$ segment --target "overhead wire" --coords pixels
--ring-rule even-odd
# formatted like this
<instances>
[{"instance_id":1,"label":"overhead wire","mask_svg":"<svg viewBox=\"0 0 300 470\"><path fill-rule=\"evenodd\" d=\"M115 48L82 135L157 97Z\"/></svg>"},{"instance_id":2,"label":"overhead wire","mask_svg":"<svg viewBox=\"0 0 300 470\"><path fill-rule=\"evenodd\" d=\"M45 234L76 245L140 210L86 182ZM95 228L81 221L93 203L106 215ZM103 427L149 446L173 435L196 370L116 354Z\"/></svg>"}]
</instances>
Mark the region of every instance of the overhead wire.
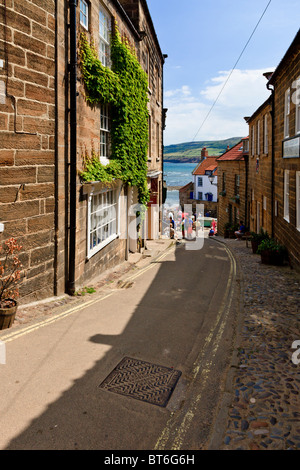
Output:
<instances>
[{"instance_id":1,"label":"overhead wire","mask_svg":"<svg viewBox=\"0 0 300 470\"><path fill-rule=\"evenodd\" d=\"M243 49L235 63L232 69L222 87L217 97L208 112L197 132L194 137L192 141L192 143L193 143L206 122L211 113L219 99L224 90L232 75L238 64L246 49L255 33L257 29L268 9L272 1L273 0L269 0L269 1L258 21ZM194 149L189 150L194 152Z\"/></svg>"}]
</instances>

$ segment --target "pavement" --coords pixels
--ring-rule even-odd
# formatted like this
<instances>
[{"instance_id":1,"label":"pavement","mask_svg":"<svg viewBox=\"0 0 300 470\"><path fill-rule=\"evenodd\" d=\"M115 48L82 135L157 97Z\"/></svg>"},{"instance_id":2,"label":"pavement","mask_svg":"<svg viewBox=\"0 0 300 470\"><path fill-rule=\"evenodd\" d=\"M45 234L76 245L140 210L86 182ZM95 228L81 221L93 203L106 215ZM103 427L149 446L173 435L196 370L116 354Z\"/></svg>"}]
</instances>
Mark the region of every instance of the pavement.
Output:
<instances>
[{"instance_id":1,"label":"pavement","mask_svg":"<svg viewBox=\"0 0 300 470\"><path fill-rule=\"evenodd\" d=\"M228 377L223 401L216 426L216 432L211 442L211 448L221 450L300 450L300 333L299 329L300 309L300 275L288 266L278 267L261 264L260 256L252 253L251 243L247 248L246 242L216 237L230 248L238 264L241 289L239 328L231 371ZM218 428L223 431L218 433Z\"/></svg>"},{"instance_id":2,"label":"pavement","mask_svg":"<svg viewBox=\"0 0 300 470\"><path fill-rule=\"evenodd\" d=\"M128 261L125 261L107 271L90 282L78 288L75 296L63 295L25 304L20 301L15 320L12 326L9 330L0 331L0 337L5 336L13 330L19 330L26 326L45 320L63 312L71 308L82 307L88 302L93 301L102 296L106 291L109 286L111 290L114 286L118 286L122 279L140 269L142 269L152 262L169 248L175 244L177 240L171 240L168 238L162 238L158 240L147 240L147 248L143 248L141 252L133 253L129 253Z\"/></svg>"},{"instance_id":3,"label":"pavement","mask_svg":"<svg viewBox=\"0 0 300 470\"><path fill-rule=\"evenodd\" d=\"M252 253L252 249L245 242L214 237L216 243L224 243L230 249L236 260L238 268L237 280L241 294L239 323L232 363L223 394L223 398L215 426L215 431L211 437L209 448L213 450L300 450L300 342L295 350L295 342L300 340L299 322L300 304L300 275L288 266L279 267L262 265L259 256ZM26 305L20 305L12 329L0 331L0 340L7 334L13 334L40 321L45 321L69 309L80 308L104 293L107 288L124 281L128 277L137 270L145 268L178 241L167 238L148 242L148 249L141 253L131 254L129 260L108 271L87 287L96 289L94 293L84 287L78 290L78 295L73 297L65 295Z\"/></svg>"}]
</instances>

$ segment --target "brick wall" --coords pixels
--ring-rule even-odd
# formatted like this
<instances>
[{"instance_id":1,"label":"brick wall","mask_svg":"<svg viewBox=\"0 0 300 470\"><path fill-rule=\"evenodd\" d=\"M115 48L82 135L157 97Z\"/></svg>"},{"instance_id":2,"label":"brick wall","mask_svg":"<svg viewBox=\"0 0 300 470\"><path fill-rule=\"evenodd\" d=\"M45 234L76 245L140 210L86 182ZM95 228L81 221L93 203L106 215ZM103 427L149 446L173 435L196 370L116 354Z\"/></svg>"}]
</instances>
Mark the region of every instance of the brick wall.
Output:
<instances>
[{"instance_id":1,"label":"brick wall","mask_svg":"<svg viewBox=\"0 0 300 470\"><path fill-rule=\"evenodd\" d=\"M292 264L298 269L300 269L300 233L296 226L296 172L300 170L300 158L283 158L282 145L284 138L284 118L285 92L289 87L291 91L289 125L290 129L289 136L291 137L295 136L295 113L296 107L292 96L295 91L293 84L300 76L300 48L299 33L290 47L281 63L278 67L274 76L271 80L275 90L275 112L274 110L275 124L275 198L278 209L277 215L275 218L275 237L288 248ZM284 217L284 170L289 170L290 179L289 184L289 223Z\"/></svg>"},{"instance_id":2,"label":"brick wall","mask_svg":"<svg viewBox=\"0 0 300 470\"><path fill-rule=\"evenodd\" d=\"M4 62L0 71L1 88L4 92L0 99L0 220L5 226L5 231L0 236L2 241L12 236L17 238L19 243L23 245L21 256L25 273L25 277L20 287L21 301L24 303L54 294L54 227L55 197L54 178L55 156L54 140L55 132L55 4L54 0L43 2L24 0L0 0L0 59Z\"/></svg>"},{"instance_id":3,"label":"brick wall","mask_svg":"<svg viewBox=\"0 0 300 470\"><path fill-rule=\"evenodd\" d=\"M68 74L66 65L67 61L65 50L66 33L59 35L58 42L58 105L59 120L58 131L58 163L61 170L58 174L58 238L57 245L58 249L57 258L57 290L59 294L64 292L68 268L68 261L66 255L68 248L68 218L69 192L65 190L69 185L68 177L69 145L69 128L65 124L68 103L66 99L68 91L66 87ZM78 177L77 182L77 205L76 216L77 220L76 241L76 275L76 288L84 283L92 282L94 277L124 260L126 253L126 242L123 236L115 240L88 259L87 251L88 197ZM82 158L85 153L90 154L93 148L98 153L100 146L100 106L88 106L84 96L84 84L80 76L80 70L78 70L77 158L77 166L80 171L82 167ZM162 66L160 57L154 59L153 55L159 56L150 28L146 40L151 43L149 59L150 63L159 63L160 93L156 90L157 84L156 77L152 73L149 82L149 114L153 114L154 118L151 146L153 158L148 162L149 170L162 170L162 101ZM98 48L99 16L99 4L109 16L116 19L121 37L125 37L135 49L140 62L142 55L141 51L145 40L140 42L137 34L128 22L115 2L106 0L100 2L92 0L90 4L89 15L89 27L88 31L79 23L79 6L77 10L77 16L78 38L81 32L85 32L89 38L94 40L96 49ZM66 31L66 25L68 21L68 11L60 4L58 10L58 31ZM138 26L141 20L139 1L134 1L137 14L134 23L138 30L144 29ZM126 229L126 207L122 207L120 212L121 218L121 233ZM137 203L137 192L133 191L133 203ZM131 16L125 1L121 2L126 10L127 14ZM125 187L121 189L121 196L125 196ZM151 186L151 178L148 179L149 189ZM158 131L156 123L161 123Z\"/></svg>"},{"instance_id":4,"label":"brick wall","mask_svg":"<svg viewBox=\"0 0 300 470\"><path fill-rule=\"evenodd\" d=\"M241 220L245 221L245 201L246 181L245 160L239 161L218 161L218 191L219 195L218 206L218 232L220 235L224 235L224 225L230 222L230 207L231 205L232 223L237 223ZM240 202L238 203L232 200L235 195L235 175L240 175ZM220 195L223 189L222 185L224 172L226 176L226 195Z\"/></svg>"},{"instance_id":5,"label":"brick wall","mask_svg":"<svg viewBox=\"0 0 300 470\"><path fill-rule=\"evenodd\" d=\"M271 112L272 110L271 97L258 109L248 121L249 125L250 146L249 159L248 197L249 205L249 212L248 216L250 231L257 232L262 228L271 235L272 231L272 119ZM265 146L265 139L264 126L267 125L267 146ZM258 135L259 137L259 150L258 147Z\"/></svg>"}]
</instances>

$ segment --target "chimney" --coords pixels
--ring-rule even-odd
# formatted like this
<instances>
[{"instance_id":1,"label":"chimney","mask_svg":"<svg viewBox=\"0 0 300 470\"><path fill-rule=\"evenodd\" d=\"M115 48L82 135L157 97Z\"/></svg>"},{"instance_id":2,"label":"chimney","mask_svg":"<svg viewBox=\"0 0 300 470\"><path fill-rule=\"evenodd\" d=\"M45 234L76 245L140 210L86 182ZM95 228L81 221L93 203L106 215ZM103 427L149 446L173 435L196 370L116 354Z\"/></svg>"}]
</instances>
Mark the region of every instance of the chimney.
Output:
<instances>
[{"instance_id":1,"label":"chimney","mask_svg":"<svg viewBox=\"0 0 300 470\"><path fill-rule=\"evenodd\" d=\"M206 148L204 147L201 152L201 157L204 158L208 157L208 152Z\"/></svg>"}]
</instances>

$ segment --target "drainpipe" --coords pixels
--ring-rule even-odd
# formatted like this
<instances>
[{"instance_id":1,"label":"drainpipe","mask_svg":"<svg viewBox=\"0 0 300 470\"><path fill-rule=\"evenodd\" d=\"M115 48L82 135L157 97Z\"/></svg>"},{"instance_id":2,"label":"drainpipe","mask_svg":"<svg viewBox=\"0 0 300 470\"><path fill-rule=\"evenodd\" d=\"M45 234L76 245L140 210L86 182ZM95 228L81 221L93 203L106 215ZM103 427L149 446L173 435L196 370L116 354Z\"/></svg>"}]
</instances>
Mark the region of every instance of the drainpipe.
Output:
<instances>
[{"instance_id":1,"label":"drainpipe","mask_svg":"<svg viewBox=\"0 0 300 470\"><path fill-rule=\"evenodd\" d=\"M275 180L275 91L273 86L268 83L267 83L266 87L272 94L272 108L271 112L272 124L272 145L271 168L271 201L272 205L271 218L272 234L272 238L274 238L274 210L275 212L274 204L275 200L274 196Z\"/></svg>"},{"instance_id":2,"label":"drainpipe","mask_svg":"<svg viewBox=\"0 0 300 470\"><path fill-rule=\"evenodd\" d=\"M69 295L74 295L75 291L75 264L76 242L76 193L77 171L77 85L77 37L76 16L77 0L69 0L70 16L70 63L69 67L70 77L70 211L69 234L69 262L68 285L67 287Z\"/></svg>"}]
</instances>

